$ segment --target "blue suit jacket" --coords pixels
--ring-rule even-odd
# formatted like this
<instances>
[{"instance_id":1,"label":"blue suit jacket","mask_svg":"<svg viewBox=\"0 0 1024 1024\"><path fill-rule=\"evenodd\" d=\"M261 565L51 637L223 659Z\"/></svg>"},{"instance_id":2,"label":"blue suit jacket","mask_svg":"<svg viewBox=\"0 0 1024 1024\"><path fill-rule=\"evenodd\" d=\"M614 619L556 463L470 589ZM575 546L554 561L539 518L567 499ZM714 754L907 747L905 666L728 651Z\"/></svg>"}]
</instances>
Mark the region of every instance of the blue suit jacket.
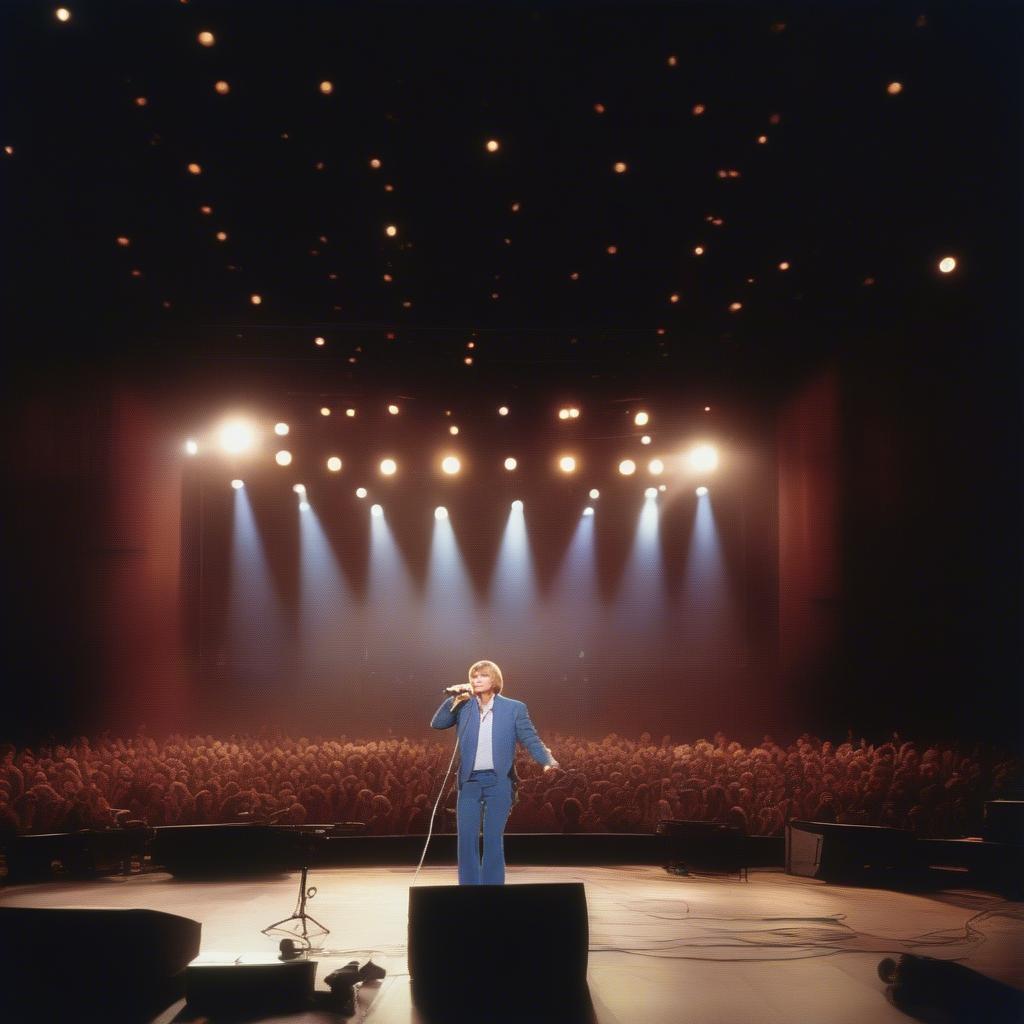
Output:
<instances>
[{"instance_id":1,"label":"blue suit jacket","mask_svg":"<svg viewBox=\"0 0 1024 1024\"><path fill-rule=\"evenodd\" d=\"M514 787L517 780L514 771L515 743L521 742L536 762L543 765L556 763L550 751L541 741L529 717L526 704L495 694L493 708L492 741L494 769L499 778L510 777ZM433 717L430 727L442 730L456 725L460 752L458 781L460 789L472 772L476 756L480 719L478 702L472 697L452 713L451 706L455 697L445 699Z\"/></svg>"}]
</instances>

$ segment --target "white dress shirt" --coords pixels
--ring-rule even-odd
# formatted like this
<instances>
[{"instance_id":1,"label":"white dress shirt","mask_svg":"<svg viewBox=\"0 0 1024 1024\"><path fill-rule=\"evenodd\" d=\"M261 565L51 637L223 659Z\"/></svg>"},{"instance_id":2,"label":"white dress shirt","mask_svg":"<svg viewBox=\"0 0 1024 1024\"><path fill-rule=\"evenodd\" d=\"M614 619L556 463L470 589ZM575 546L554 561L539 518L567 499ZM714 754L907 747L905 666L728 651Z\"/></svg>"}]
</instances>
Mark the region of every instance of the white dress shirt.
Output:
<instances>
[{"instance_id":1,"label":"white dress shirt","mask_svg":"<svg viewBox=\"0 0 1024 1024\"><path fill-rule=\"evenodd\" d=\"M493 707L494 699L492 694L490 701L485 706L476 701L480 717L478 741L473 771L494 770L492 735L493 721Z\"/></svg>"}]
</instances>

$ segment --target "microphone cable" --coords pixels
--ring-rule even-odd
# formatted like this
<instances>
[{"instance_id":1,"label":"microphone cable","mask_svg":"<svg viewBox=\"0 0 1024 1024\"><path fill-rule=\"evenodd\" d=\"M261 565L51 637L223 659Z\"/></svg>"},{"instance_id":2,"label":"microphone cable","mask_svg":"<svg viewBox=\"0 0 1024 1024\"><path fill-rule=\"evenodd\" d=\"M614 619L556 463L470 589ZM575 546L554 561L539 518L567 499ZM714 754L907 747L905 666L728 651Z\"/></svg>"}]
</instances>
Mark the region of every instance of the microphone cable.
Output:
<instances>
[{"instance_id":1,"label":"microphone cable","mask_svg":"<svg viewBox=\"0 0 1024 1024\"><path fill-rule=\"evenodd\" d=\"M410 887L415 886L418 876L423 865L431 837L436 813L440 803L444 795L454 762L455 756L459 749L459 740L456 723L456 741L448 767L433 808L428 826L428 831L421 856Z\"/></svg>"}]
</instances>

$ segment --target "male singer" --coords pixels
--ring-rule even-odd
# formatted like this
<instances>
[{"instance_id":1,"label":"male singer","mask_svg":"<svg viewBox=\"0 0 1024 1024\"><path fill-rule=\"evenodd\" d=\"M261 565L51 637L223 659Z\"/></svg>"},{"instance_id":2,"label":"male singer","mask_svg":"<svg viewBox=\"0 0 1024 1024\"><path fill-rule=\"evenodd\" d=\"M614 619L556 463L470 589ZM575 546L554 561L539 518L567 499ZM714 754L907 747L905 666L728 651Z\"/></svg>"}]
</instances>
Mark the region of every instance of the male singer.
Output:
<instances>
[{"instance_id":1,"label":"male singer","mask_svg":"<svg viewBox=\"0 0 1024 1024\"><path fill-rule=\"evenodd\" d=\"M515 745L517 738L545 771L558 766L550 751L541 741L530 719L525 703L500 696L504 681L499 667L491 661L478 661L468 671L469 684L451 688L456 694L442 703L431 722L433 729L445 729L456 725L460 752L457 807L459 884L505 884L503 833L512 805L517 781L514 765ZM482 815L484 840L482 864L478 853Z\"/></svg>"}]
</instances>

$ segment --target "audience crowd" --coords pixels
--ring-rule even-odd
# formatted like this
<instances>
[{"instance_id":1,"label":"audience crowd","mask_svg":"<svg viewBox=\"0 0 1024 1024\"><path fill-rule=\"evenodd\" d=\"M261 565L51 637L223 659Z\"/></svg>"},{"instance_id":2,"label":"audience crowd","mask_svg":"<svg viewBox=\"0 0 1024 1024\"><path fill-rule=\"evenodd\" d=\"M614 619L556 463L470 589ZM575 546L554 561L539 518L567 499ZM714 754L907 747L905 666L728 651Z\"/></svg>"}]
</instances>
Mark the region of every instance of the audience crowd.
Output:
<instances>
[{"instance_id":1,"label":"audience crowd","mask_svg":"<svg viewBox=\"0 0 1024 1024\"><path fill-rule=\"evenodd\" d=\"M752 835L779 835L790 818L905 827L924 837L956 837L981 834L984 801L1019 793L1021 760L990 748L919 744L898 738L878 745L850 738L838 745L806 734L784 747L769 737L749 748L722 735L680 744L643 733L637 742L612 734L595 741L558 734L550 746L561 767L546 773L524 755L516 763L521 782L507 829L514 832L650 832L665 818L729 823ZM369 834L425 834L451 755L450 743L405 739L356 741L345 738L297 738L269 733L226 737L173 735L161 743L141 733L133 738L79 738L70 743L32 749L0 744L0 835L118 828L141 823L156 826L253 821L292 825L361 822ZM454 770L437 809L434 831L454 831Z\"/></svg>"}]
</instances>

